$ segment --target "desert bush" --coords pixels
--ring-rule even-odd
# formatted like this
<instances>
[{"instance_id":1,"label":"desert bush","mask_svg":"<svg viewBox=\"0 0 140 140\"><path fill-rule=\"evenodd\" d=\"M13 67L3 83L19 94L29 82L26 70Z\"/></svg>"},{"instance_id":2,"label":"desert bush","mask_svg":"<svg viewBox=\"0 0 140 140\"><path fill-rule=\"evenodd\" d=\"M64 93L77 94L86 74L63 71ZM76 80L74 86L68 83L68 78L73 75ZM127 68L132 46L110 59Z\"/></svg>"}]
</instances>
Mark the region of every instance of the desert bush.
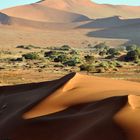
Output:
<instances>
[{"instance_id":1,"label":"desert bush","mask_svg":"<svg viewBox=\"0 0 140 140\"><path fill-rule=\"evenodd\" d=\"M139 59L140 59L140 48L137 48L137 49L130 51L126 54L125 59L127 61L135 61Z\"/></svg>"},{"instance_id":2,"label":"desert bush","mask_svg":"<svg viewBox=\"0 0 140 140\"><path fill-rule=\"evenodd\" d=\"M63 68L65 66L62 64L55 64L54 67L58 67Z\"/></svg>"},{"instance_id":3,"label":"desert bush","mask_svg":"<svg viewBox=\"0 0 140 140\"><path fill-rule=\"evenodd\" d=\"M95 44L94 48L100 50L100 51L107 50L109 49L109 45L108 47L105 43L100 43L96 45Z\"/></svg>"},{"instance_id":4,"label":"desert bush","mask_svg":"<svg viewBox=\"0 0 140 140\"><path fill-rule=\"evenodd\" d=\"M65 55L65 53L64 52L56 51L48 51L44 53L44 57L45 57L53 61L54 61L54 59L57 59L59 55L60 56ZM56 61L57 60L55 60L55 61ZM58 62L59 62L59 61L58 60Z\"/></svg>"},{"instance_id":5,"label":"desert bush","mask_svg":"<svg viewBox=\"0 0 140 140\"><path fill-rule=\"evenodd\" d=\"M57 56L54 58L54 62L61 62L62 63L67 61L68 59L67 55L62 54L62 55Z\"/></svg>"},{"instance_id":6,"label":"desert bush","mask_svg":"<svg viewBox=\"0 0 140 140\"><path fill-rule=\"evenodd\" d=\"M109 51L108 49L107 54L114 55L112 56L119 55L120 54L117 48L109 48Z\"/></svg>"},{"instance_id":7,"label":"desert bush","mask_svg":"<svg viewBox=\"0 0 140 140\"><path fill-rule=\"evenodd\" d=\"M95 67L93 65L87 64L83 64L79 66L81 72L82 71L87 71L88 72L95 71Z\"/></svg>"},{"instance_id":8,"label":"desert bush","mask_svg":"<svg viewBox=\"0 0 140 140\"><path fill-rule=\"evenodd\" d=\"M62 64L65 64L63 65L71 66L75 66L80 63L80 59L77 57L72 57L74 58L70 58Z\"/></svg>"},{"instance_id":9,"label":"desert bush","mask_svg":"<svg viewBox=\"0 0 140 140\"><path fill-rule=\"evenodd\" d=\"M20 57L16 58L11 58L10 61L17 62L25 61L24 60L24 58L23 57Z\"/></svg>"},{"instance_id":10,"label":"desert bush","mask_svg":"<svg viewBox=\"0 0 140 140\"><path fill-rule=\"evenodd\" d=\"M102 56L106 55L107 51L105 50L101 51L99 51L99 55Z\"/></svg>"},{"instance_id":11,"label":"desert bush","mask_svg":"<svg viewBox=\"0 0 140 140\"><path fill-rule=\"evenodd\" d=\"M85 71L95 73L104 73L105 71L106 70L102 67L97 67L93 65L89 64L83 64L79 66L80 70L81 71Z\"/></svg>"},{"instance_id":12,"label":"desert bush","mask_svg":"<svg viewBox=\"0 0 140 140\"><path fill-rule=\"evenodd\" d=\"M88 55L84 56L84 57L86 61L86 62L91 63L95 60L95 57L93 56Z\"/></svg>"},{"instance_id":13,"label":"desert bush","mask_svg":"<svg viewBox=\"0 0 140 140\"><path fill-rule=\"evenodd\" d=\"M134 44L126 46L126 50L129 51L133 51L137 49L139 47L137 45Z\"/></svg>"},{"instance_id":14,"label":"desert bush","mask_svg":"<svg viewBox=\"0 0 140 140\"><path fill-rule=\"evenodd\" d=\"M106 59L112 59L116 57L113 55L109 55L104 58Z\"/></svg>"},{"instance_id":15,"label":"desert bush","mask_svg":"<svg viewBox=\"0 0 140 140\"><path fill-rule=\"evenodd\" d=\"M70 53L72 55L78 55L78 52L75 50L71 50Z\"/></svg>"},{"instance_id":16,"label":"desert bush","mask_svg":"<svg viewBox=\"0 0 140 140\"><path fill-rule=\"evenodd\" d=\"M37 49L41 48L33 45L20 45L15 48L28 49L29 49L29 50L33 48L36 49Z\"/></svg>"},{"instance_id":17,"label":"desert bush","mask_svg":"<svg viewBox=\"0 0 140 140\"><path fill-rule=\"evenodd\" d=\"M23 58L33 60L36 59L40 59L40 55L39 57L38 53L34 52L30 52L32 53L23 54L22 57L25 57Z\"/></svg>"},{"instance_id":18,"label":"desert bush","mask_svg":"<svg viewBox=\"0 0 140 140\"><path fill-rule=\"evenodd\" d=\"M60 47L60 50L67 51L71 50L71 47L68 45L64 45Z\"/></svg>"},{"instance_id":19,"label":"desert bush","mask_svg":"<svg viewBox=\"0 0 140 140\"><path fill-rule=\"evenodd\" d=\"M96 68L96 73L103 73L107 71L103 68Z\"/></svg>"},{"instance_id":20,"label":"desert bush","mask_svg":"<svg viewBox=\"0 0 140 140\"><path fill-rule=\"evenodd\" d=\"M32 49L30 48L36 49L40 49L42 47L32 45L28 45L25 47Z\"/></svg>"},{"instance_id":21,"label":"desert bush","mask_svg":"<svg viewBox=\"0 0 140 140\"><path fill-rule=\"evenodd\" d=\"M107 69L108 67L109 69L109 63L106 61L102 61L99 65L99 67L102 67Z\"/></svg>"}]
</instances>

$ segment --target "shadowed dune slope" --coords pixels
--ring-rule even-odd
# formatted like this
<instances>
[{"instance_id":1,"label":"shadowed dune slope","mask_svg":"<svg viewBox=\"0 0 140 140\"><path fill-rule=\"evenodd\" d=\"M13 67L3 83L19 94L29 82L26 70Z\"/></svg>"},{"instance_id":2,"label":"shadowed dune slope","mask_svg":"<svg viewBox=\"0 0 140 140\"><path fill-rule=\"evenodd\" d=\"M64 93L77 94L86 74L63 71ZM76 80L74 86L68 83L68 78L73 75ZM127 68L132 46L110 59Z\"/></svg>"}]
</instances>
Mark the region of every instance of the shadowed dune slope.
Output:
<instances>
[{"instance_id":1,"label":"shadowed dune slope","mask_svg":"<svg viewBox=\"0 0 140 140\"><path fill-rule=\"evenodd\" d=\"M140 18L132 19L124 19L118 16L112 16L114 17L105 18L97 19L89 22L78 27L79 28L108 28L117 27L124 26L122 27L130 25L133 27L134 24L140 24Z\"/></svg>"},{"instance_id":2,"label":"shadowed dune slope","mask_svg":"<svg viewBox=\"0 0 140 140\"><path fill-rule=\"evenodd\" d=\"M62 23L50 22L36 21L24 19L21 18L11 17L5 14L1 13L0 14L0 25L8 25L10 27L17 27L21 29L24 28L31 28L35 30L35 29L46 30L57 30L68 29L66 30L71 29L73 29L77 27L78 26L82 26L80 25L87 23L85 22L78 22Z\"/></svg>"},{"instance_id":3,"label":"shadowed dune slope","mask_svg":"<svg viewBox=\"0 0 140 140\"><path fill-rule=\"evenodd\" d=\"M0 87L0 137L3 138L18 140L32 140L30 139L39 140L39 139L43 140L47 139L52 140L88 140L92 139L101 140L139 140L140 136L139 131L140 125L136 122L139 121L140 109L139 110L140 102L139 96L140 94L140 84L138 83L126 81L95 77L72 73L57 80L47 82L23 85ZM135 115L136 116L132 115L134 111ZM136 128L133 126L138 125ZM129 113L129 117L127 116Z\"/></svg>"},{"instance_id":4,"label":"shadowed dune slope","mask_svg":"<svg viewBox=\"0 0 140 140\"><path fill-rule=\"evenodd\" d=\"M139 23L135 23L131 22L133 23L126 25L118 26L111 28L102 29L97 31L92 31L88 33L87 34L88 37L104 38L119 39L126 39L130 41L126 44L131 44L135 43L139 44L140 43L139 39L140 35L140 23L138 22Z\"/></svg>"},{"instance_id":5,"label":"shadowed dune slope","mask_svg":"<svg viewBox=\"0 0 140 140\"><path fill-rule=\"evenodd\" d=\"M10 21L10 17L7 15L0 12L0 24L8 24Z\"/></svg>"}]
</instances>

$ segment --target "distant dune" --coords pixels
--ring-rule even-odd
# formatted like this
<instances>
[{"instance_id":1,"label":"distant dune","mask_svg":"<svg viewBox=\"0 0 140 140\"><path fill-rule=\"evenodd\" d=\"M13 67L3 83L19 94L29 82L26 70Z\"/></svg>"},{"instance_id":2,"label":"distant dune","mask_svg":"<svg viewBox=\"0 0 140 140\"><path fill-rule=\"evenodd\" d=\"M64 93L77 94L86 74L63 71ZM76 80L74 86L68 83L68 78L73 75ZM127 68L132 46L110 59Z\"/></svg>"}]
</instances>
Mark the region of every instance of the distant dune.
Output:
<instances>
[{"instance_id":1,"label":"distant dune","mask_svg":"<svg viewBox=\"0 0 140 140\"><path fill-rule=\"evenodd\" d=\"M60 23L67 22L77 22L82 21L89 20L89 18L83 15L75 13L69 12L64 11L51 8L47 6L42 5L35 3L35 4L20 6L14 8L10 8L8 9L2 10L2 13L4 13L10 16L14 17L21 18L29 20L49 22L62 22Z\"/></svg>"},{"instance_id":2,"label":"distant dune","mask_svg":"<svg viewBox=\"0 0 140 140\"><path fill-rule=\"evenodd\" d=\"M102 78L83 75L72 73L60 79L48 82L32 84L13 86L4 87L0 87L1 93L0 98L1 102L0 103L1 107L0 114L0 137L10 139L19 140L25 140L32 139L37 140L41 139L58 140L85 140L89 139L104 140L129 140L139 140L140 138L139 129L140 131L140 122L139 124L140 110L139 108L140 104L140 84L138 83L126 81L107 79L109 78Z\"/></svg>"},{"instance_id":3,"label":"distant dune","mask_svg":"<svg viewBox=\"0 0 140 140\"><path fill-rule=\"evenodd\" d=\"M140 19L140 7L138 6L111 5L101 4L97 4L88 0L43 0L36 3L20 6L18 6L6 9L0 11L0 30L1 28L0 35L0 47L5 47L9 48L21 44L31 44L43 46L45 45L51 46L51 45L55 46L59 45L68 44L74 46L81 47L85 40L89 44L94 44L102 42L106 42L109 45L114 46L118 46L133 43L140 44L140 39L139 41L140 35L139 29ZM27 34L29 34L28 39ZM5 46L5 41L7 43Z\"/></svg>"},{"instance_id":4,"label":"distant dune","mask_svg":"<svg viewBox=\"0 0 140 140\"><path fill-rule=\"evenodd\" d=\"M92 0L46 0L39 3L38 4L61 10L63 10L76 13L82 14L88 16L90 18L101 18L115 16L122 16L124 18L139 18L140 12L140 6L130 6L118 5L120 6L113 5L101 4L97 4L93 2L90 1Z\"/></svg>"},{"instance_id":5,"label":"distant dune","mask_svg":"<svg viewBox=\"0 0 140 140\"><path fill-rule=\"evenodd\" d=\"M87 19L83 17L86 16L93 19L98 18L102 18L114 16L121 16L124 18L139 18L140 12L140 7L138 6L125 6L119 5L121 6L112 5L98 4L94 3L89 0L44 0L37 3L32 4L28 5L20 6L15 7L2 10L1 12L2 12L9 15L10 16L18 17L32 20L47 21L58 21L62 22L62 19L65 23L65 19L67 21L69 17L72 20L77 20L75 19L79 17L77 16L84 15L81 18ZM59 19L58 17L59 14Z\"/></svg>"}]
</instances>

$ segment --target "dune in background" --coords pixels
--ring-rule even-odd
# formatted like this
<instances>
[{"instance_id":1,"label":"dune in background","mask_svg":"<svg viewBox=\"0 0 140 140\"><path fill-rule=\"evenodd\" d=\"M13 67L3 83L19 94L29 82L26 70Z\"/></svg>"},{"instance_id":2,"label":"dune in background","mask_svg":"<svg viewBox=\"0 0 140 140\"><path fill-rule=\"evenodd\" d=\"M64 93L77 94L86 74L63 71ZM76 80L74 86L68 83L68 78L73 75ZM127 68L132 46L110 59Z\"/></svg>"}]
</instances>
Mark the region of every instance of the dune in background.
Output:
<instances>
[{"instance_id":1,"label":"dune in background","mask_svg":"<svg viewBox=\"0 0 140 140\"><path fill-rule=\"evenodd\" d=\"M140 7L138 6L130 6L118 5L120 6L113 5L101 4L97 4L93 2L90 0L40 0L42 1L33 4L22 6L15 7L2 10L1 12L2 12L11 16L18 17L28 18L36 20L41 20L43 17L43 20L47 18L46 17L49 15L44 15L44 12L49 12L48 14L52 13L46 10L52 8L55 11L56 8L58 12L68 12L77 14L81 14L86 16L92 19L109 17L114 16L121 16L124 18L139 18L140 12ZM28 12L29 11L31 12Z\"/></svg>"},{"instance_id":2,"label":"dune in background","mask_svg":"<svg viewBox=\"0 0 140 140\"><path fill-rule=\"evenodd\" d=\"M30 44L44 46L57 46L61 45L68 44L74 47L86 47L82 45L84 41L88 42L88 44L96 44L102 42L106 42L106 44L114 47L123 45L134 44L140 44L140 39L139 41L140 34L139 30L140 18L140 7L138 6L111 5L103 4L98 4L89 0L43 0L36 3L4 9L0 11L0 47L8 49L17 45Z\"/></svg>"},{"instance_id":3,"label":"dune in background","mask_svg":"<svg viewBox=\"0 0 140 140\"><path fill-rule=\"evenodd\" d=\"M120 80L115 80L106 78L102 78L91 76L83 75L76 73L72 73L57 80L47 82L23 85L0 87L1 92L0 97L1 102L0 103L1 108L0 111L1 115L0 116L1 121L0 124L0 137L12 139L17 140L28 140L32 139L36 140L40 139L59 140L85 140L89 139L104 140L139 140L140 136L139 132L140 126L139 120L140 114L140 85L139 83Z\"/></svg>"}]
</instances>

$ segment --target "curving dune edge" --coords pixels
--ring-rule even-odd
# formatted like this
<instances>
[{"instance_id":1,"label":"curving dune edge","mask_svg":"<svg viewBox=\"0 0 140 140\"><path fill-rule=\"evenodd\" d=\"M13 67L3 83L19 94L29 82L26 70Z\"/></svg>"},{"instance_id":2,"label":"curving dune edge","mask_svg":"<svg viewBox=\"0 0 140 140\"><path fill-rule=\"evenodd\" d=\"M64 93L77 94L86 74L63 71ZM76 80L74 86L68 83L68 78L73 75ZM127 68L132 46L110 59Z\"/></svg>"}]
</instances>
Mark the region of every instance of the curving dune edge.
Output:
<instances>
[{"instance_id":1,"label":"curving dune edge","mask_svg":"<svg viewBox=\"0 0 140 140\"><path fill-rule=\"evenodd\" d=\"M39 83L35 83L23 85L0 87L0 138L5 138L13 140L47 140L89 140L93 139L98 140L139 140L140 138L139 129L140 131L140 123L139 119L140 115L140 83L126 81L120 80L116 80L105 78L101 78L93 76L82 75L77 73L72 73L57 80Z\"/></svg>"}]
</instances>

